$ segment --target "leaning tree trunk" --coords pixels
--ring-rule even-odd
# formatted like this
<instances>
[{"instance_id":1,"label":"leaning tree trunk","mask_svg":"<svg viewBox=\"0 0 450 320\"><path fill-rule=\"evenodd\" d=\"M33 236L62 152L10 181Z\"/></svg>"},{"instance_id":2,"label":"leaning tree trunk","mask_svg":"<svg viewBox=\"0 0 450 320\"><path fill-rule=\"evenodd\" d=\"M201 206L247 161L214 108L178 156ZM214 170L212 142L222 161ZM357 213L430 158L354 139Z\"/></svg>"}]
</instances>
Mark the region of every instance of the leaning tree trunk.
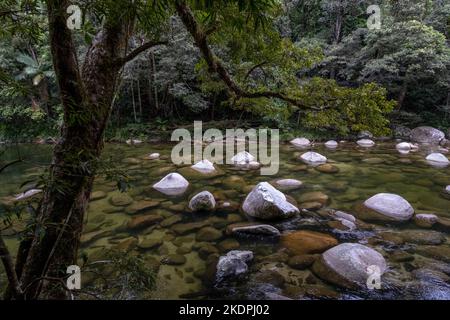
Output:
<instances>
[{"instance_id":1,"label":"leaning tree trunk","mask_svg":"<svg viewBox=\"0 0 450 320\"><path fill-rule=\"evenodd\" d=\"M53 62L58 81L64 112L64 123L60 141L55 147L50 172L50 180L45 190L37 220L34 237L29 248L26 261L20 273L25 299L35 299L40 297L53 298L67 298L67 293L61 283L50 280L64 277L68 266L76 263L80 237L84 215L92 187L97 161L103 147L103 134L109 116L117 77L121 66L117 62L123 52L126 35L124 24L117 23L112 26L108 24L98 33L86 55L81 75L79 71L78 64L70 31L66 28L65 9L69 4L68 0L47 0Z\"/></svg>"}]
</instances>

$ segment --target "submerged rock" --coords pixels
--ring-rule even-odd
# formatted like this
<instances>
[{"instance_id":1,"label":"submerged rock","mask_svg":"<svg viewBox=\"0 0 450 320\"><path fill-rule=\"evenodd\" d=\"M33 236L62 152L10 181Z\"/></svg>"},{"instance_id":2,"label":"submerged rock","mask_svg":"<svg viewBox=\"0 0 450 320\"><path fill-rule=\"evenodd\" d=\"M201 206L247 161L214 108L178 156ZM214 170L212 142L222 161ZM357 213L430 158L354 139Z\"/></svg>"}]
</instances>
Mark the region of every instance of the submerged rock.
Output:
<instances>
[{"instance_id":1,"label":"submerged rock","mask_svg":"<svg viewBox=\"0 0 450 320\"><path fill-rule=\"evenodd\" d=\"M299 270L304 270L310 267L315 261L318 257L318 255L311 255L308 254L304 255L297 255L290 258L287 263L291 268Z\"/></svg>"},{"instance_id":2,"label":"submerged rock","mask_svg":"<svg viewBox=\"0 0 450 320\"><path fill-rule=\"evenodd\" d=\"M318 153L314 152L306 152L300 156L300 159L304 162L308 164L316 164L325 163L327 160L328 159L324 156Z\"/></svg>"},{"instance_id":3,"label":"submerged rock","mask_svg":"<svg viewBox=\"0 0 450 320\"><path fill-rule=\"evenodd\" d=\"M304 184L300 181L295 179L280 179L275 182L276 185L281 188L287 190L291 190L299 188Z\"/></svg>"},{"instance_id":4,"label":"submerged rock","mask_svg":"<svg viewBox=\"0 0 450 320\"><path fill-rule=\"evenodd\" d=\"M318 191L314 191L312 192L308 192L301 195L300 196L297 200L301 203L316 202L322 203L320 204L325 205L328 203L329 199L329 198L325 193Z\"/></svg>"},{"instance_id":5,"label":"submerged rock","mask_svg":"<svg viewBox=\"0 0 450 320\"><path fill-rule=\"evenodd\" d=\"M163 264L172 265L181 265L185 264L187 260L185 256L178 254L171 254L162 259L161 263Z\"/></svg>"},{"instance_id":6,"label":"submerged rock","mask_svg":"<svg viewBox=\"0 0 450 320\"><path fill-rule=\"evenodd\" d=\"M407 200L396 194L384 193L380 193L365 201L362 205L356 207L356 212L360 217L362 219L381 221L407 221L413 217L414 210Z\"/></svg>"},{"instance_id":7,"label":"submerged rock","mask_svg":"<svg viewBox=\"0 0 450 320\"><path fill-rule=\"evenodd\" d=\"M313 264L313 272L319 277L324 280L341 287L350 289L365 288L371 272L379 272L379 276L383 275L387 268L386 262L382 255L376 251L366 246L356 243L345 243L334 247L324 252L320 258Z\"/></svg>"},{"instance_id":8,"label":"submerged rock","mask_svg":"<svg viewBox=\"0 0 450 320\"><path fill-rule=\"evenodd\" d=\"M106 192L102 191L95 191L91 193L90 197L90 201L94 201L106 198L107 196Z\"/></svg>"},{"instance_id":9,"label":"submerged rock","mask_svg":"<svg viewBox=\"0 0 450 320\"><path fill-rule=\"evenodd\" d=\"M129 220L127 224L127 228L131 230L142 229L159 222L163 219L161 216L157 215L143 215L145 216L140 216L134 217L130 220Z\"/></svg>"},{"instance_id":10,"label":"submerged rock","mask_svg":"<svg viewBox=\"0 0 450 320\"><path fill-rule=\"evenodd\" d=\"M117 192L112 195L110 199L110 203L114 206L122 207L125 206L130 205L133 201L133 200L128 194L124 193Z\"/></svg>"},{"instance_id":11,"label":"submerged rock","mask_svg":"<svg viewBox=\"0 0 450 320\"><path fill-rule=\"evenodd\" d=\"M416 214L413 219L416 225L423 228L430 228L434 226L438 220L438 218L436 215L432 214Z\"/></svg>"},{"instance_id":12,"label":"submerged rock","mask_svg":"<svg viewBox=\"0 0 450 320\"><path fill-rule=\"evenodd\" d=\"M316 167L315 166L315 171L316 170L323 173L328 173L332 174L337 173L339 172L339 168L331 164L322 164Z\"/></svg>"},{"instance_id":13,"label":"submerged rock","mask_svg":"<svg viewBox=\"0 0 450 320\"><path fill-rule=\"evenodd\" d=\"M411 140L414 142L428 144L439 144L440 141L445 138L445 134L441 131L432 127L426 126L421 126L423 127L418 127L412 130L411 133Z\"/></svg>"},{"instance_id":14,"label":"submerged rock","mask_svg":"<svg viewBox=\"0 0 450 320\"><path fill-rule=\"evenodd\" d=\"M127 207L126 206L125 212L128 214L134 214L139 213L158 206L159 205L159 201L147 200L142 200L133 203Z\"/></svg>"},{"instance_id":15,"label":"submerged rock","mask_svg":"<svg viewBox=\"0 0 450 320\"><path fill-rule=\"evenodd\" d=\"M248 215L255 218L264 219L277 219L290 217L299 212L298 208L288 202L285 195L266 182L260 182L247 196L242 207L243 211Z\"/></svg>"},{"instance_id":16,"label":"submerged rock","mask_svg":"<svg viewBox=\"0 0 450 320\"><path fill-rule=\"evenodd\" d=\"M200 242L205 241L209 242L214 241L220 239L223 235L221 231L212 227L205 227L196 232L198 233L196 235L196 240Z\"/></svg>"},{"instance_id":17,"label":"submerged rock","mask_svg":"<svg viewBox=\"0 0 450 320\"><path fill-rule=\"evenodd\" d=\"M266 224L262 224L250 222L238 223L229 225L226 230L227 234L238 235L249 235L260 236L279 237L280 233L278 229L270 225Z\"/></svg>"},{"instance_id":18,"label":"submerged rock","mask_svg":"<svg viewBox=\"0 0 450 320\"><path fill-rule=\"evenodd\" d=\"M362 139L357 141L357 144L362 147L373 147L375 144L376 143L372 140L368 139Z\"/></svg>"},{"instance_id":19,"label":"submerged rock","mask_svg":"<svg viewBox=\"0 0 450 320\"><path fill-rule=\"evenodd\" d=\"M300 255L317 253L321 253L330 248L337 245L338 243L336 239L329 235L317 232L311 231L302 230L293 232L282 234L280 241L282 246L287 249L293 255Z\"/></svg>"},{"instance_id":20,"label":"submerged rock","mask_svg":"<svg viewBox=\"0 0 450 320\"><path fill-rule=\"evenodd\" d=\"M309 139L305 138L296 138L292 140L291 139L290 143L295 146L298 147L302 148L310 146L311 143Z\"/></svg>"},{"instance_id":21,"label":"submerged rock","mask_svg":"<svg viewBox=\"0 0 450 320\"><path fill-rule=\"evenodd\" d=\"M164 194L169 195L180 195L184 193L188 187L189 183L184 177L177 173L171 173L167 175L157 183L153 185L153 188Z\"/></svg>"},{"instance_id":22,"label":"submerged rock","mask_svg":"<svg viewBox=\"0 0 450 320\"><path fill-rule=\"evenodd\" d=\"M213 195L208 191L204 191L197 194L190 200L189 204L189 208L193 211L210 211L215 209L216 203L216 202Z\"/></svg>"},{"instance_id":23,"label":"submerged rock","mask_svg":"<svg viewBox=\"0 0 450 320\"><path fill-rule=\"evenodd\" d=\"M240 251L234 250L229 252L224 256L220 257L216 267L216 282L219 283L225 279L231 277L235 277L245 273L248 271L248 267L247 263L253 260L253 252L249 251Z\"/></svg>"}]
</instances>

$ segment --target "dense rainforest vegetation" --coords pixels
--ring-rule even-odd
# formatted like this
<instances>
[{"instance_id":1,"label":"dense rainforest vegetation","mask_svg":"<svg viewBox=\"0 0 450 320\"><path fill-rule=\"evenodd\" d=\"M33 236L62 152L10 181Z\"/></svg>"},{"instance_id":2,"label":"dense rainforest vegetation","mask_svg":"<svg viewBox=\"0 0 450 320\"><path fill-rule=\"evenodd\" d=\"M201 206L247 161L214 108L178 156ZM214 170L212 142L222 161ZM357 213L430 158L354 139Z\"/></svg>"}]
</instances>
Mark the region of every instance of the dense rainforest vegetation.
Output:
<instances>
[{"instance_id":1,"label":"dense rainforest vegetation","mask_svg":"<svg viewBox=\"0 0 450 320\"><path fill-rule=\"evenodd\" d=\"M366 9L374 1L284 1L266 11L263 18L271 23L255 20L250 22L246 15L236 15L239 6L223 8L210 4L220 15L199 13L203 28L209 30L208 39L213 51L240 87L252 92L273 91L297 100L300 104L267 96L248 98L231 93L218 76L207 71L210 67L192 41L192 36L178 16L166 11L160 16L147 18L151 34L146 31L133 32L128 43L129 51L150 39L157 39L168 43L150 49L137 56L122 69L106 134L107 140L126 140L131 136L145 138L180 124L185 124L200 118L206 121L232 120L285 129L285 133L308 132L314 136L337 134L343 136L366 129L378 135L388 134L387 130L400 126L430 125L443 129L449 124L449 22L450 4L446 1L378 1L382 9L382 30L368 30ZM1 119L0 137L5 140L57 137L63 116L55 73L53 68L44 3L37 1L18 3L7 1L1 7L3 26L0 48L2 74ZM76 51L81 58L88 49L107 4L98 6L80 1L84 14L82 27L73 33ZM259 11L271 1L253 4ZM15 13L11 6L26 11Z\"/></svg>"},{"instance_id":2,"label":"dense rainforest vegetation","mask_svg":"<svg viewBox=\"0 0 450 320\"><path fill-rule=\"evenodd\" d=\"M21 239L15 263L11 260L4 243L0 241L0 251L10 283L5 298L32 299L41 297L66 298L67 293L58 282L46 281L66 275L62 268L76 261L84 217L96 174L103 168L98 164L105 141L124 141L131 138L153 141L177 127L190 125L194 119L208 121L215 127L245 126L279 128L286 137L296 136L345 138L367 130L377 136L389 136L399 128L429 125L447 131L450 121L450 29L450 2L425 0L379 1L343 0L233 0L205 1L175 0L168 1L122 0L4 0L0 4L0 141L5 142L55 142L51 164L43 186L43 198L33 213L35 219L30 232ZM81 26L72 30L68 26L68 7L73 3L81 9ZM366 9L375 3L381 8L381 29L368 28L372 14Z\"/></svg>"}]
</instances>

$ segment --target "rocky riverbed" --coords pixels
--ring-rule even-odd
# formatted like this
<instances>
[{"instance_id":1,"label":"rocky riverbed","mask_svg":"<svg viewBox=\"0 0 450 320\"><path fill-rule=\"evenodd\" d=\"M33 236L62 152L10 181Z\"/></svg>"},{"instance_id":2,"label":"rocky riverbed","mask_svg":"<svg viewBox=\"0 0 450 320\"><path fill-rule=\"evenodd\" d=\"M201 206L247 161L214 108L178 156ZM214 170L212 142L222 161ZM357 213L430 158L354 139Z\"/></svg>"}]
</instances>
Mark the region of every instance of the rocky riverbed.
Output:
<instances>
[{"instance_id":1,"label":"rocky riverbed","mask_svg":"<svg viewBox=\"0 0 450 320\"><path fill-rule=\"evenodd\" d=\"M104 261L112 250L124 256L137 256L156 272L156 289L139 296L146 298L216 298L299 299L356 299L365 298L388 299L450 299L450 167L425 159L434 152L449 157L442 148L430 146L417 148L404 145L396 147L400 141L380 142L361 137L359 142L330 142L312 146L303 139L280 146L280 172L274 176L259 176L258 166L212 165L204 162L195 167L173 165L170 159L171 145L138 144L130 145L108 144L104 156L130 176L131 189L124 193L117 191L116 182L97 177L87 214L80 253L80 262ZM4 173L6 182L0 186L0 197L5 201L18 192L18 185L42 171L36 162L47 163L51 151L49 146L23 145L21 150L35 160ZM99 274L85 272L82 277L83 287L94 289L102 283ZM17 248L16 232L24 226L18 222L14 227L4 231L9 247ZM369 290L367 280L374 270L380 274L380 289ZM106 275L114 274L114 267L101 269Z\"/></svg>"}]
</instances>

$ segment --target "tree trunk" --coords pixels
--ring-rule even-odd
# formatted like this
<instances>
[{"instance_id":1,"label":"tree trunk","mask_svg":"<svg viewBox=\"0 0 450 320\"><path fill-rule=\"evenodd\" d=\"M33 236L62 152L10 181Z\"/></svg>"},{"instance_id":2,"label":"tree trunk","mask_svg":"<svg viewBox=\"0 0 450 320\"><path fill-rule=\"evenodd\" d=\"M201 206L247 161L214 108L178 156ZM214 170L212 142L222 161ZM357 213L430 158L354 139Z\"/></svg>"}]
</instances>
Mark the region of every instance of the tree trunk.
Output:
<instances>
[{"instance_id":1,"label":"tree trunk","mask_svg":"<svg viewBox=\"0 0 450 320\"><path fill-rule=\"evenodd\" d=\"M121 57L126 39L125 24L119 22L114 25L106 23L103 29L96 36L86 55L81 76L79 69L71 34L66 25L65 10L70 3L66 0L48 0L47 4L53 62L59 85L61 98L64 109L64 123L59 143L55 147L50 172L50 181L46 187L37 220L35 232L20 279L26 299L47 298L67 298L67 293L61 283L50 283L46 282L43 287L42 277L64 277L68 266L76 263L80 237L84 215L92 187L98 158L103 148L103 134L109 115L117 78L120 66L114 62Z\"/></svg>"},{"instance_id":2,"label":"tree trunk","mask_svg":"<svg viewBox=\"0 0 450 320\"><path fill-rule=\"evenodd\" d=\"M398 104L398 110L401 110L402 106L403 108L404 101L406 97L407 91L407 86L406 81L402 86L400 90L399 95L397 100Z\"/></svg>"}]
</instances>

